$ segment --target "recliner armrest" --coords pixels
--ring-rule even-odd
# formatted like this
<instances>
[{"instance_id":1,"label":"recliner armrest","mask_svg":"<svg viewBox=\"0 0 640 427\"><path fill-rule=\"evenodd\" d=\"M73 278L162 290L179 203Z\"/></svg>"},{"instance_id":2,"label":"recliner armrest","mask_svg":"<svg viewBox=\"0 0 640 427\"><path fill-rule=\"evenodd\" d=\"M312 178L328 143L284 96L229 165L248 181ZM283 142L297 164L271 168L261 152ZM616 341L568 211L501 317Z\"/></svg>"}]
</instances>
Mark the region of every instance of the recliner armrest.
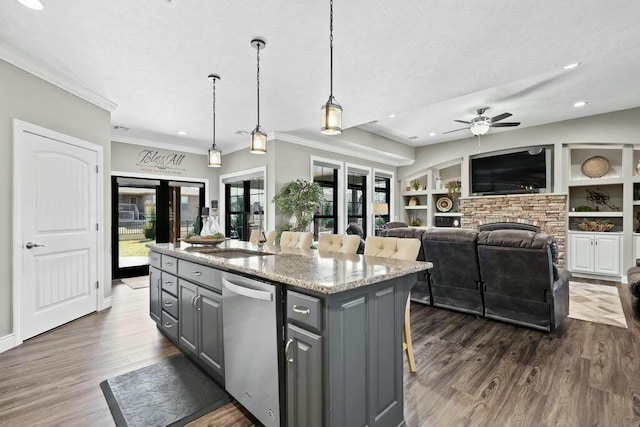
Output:
<instances>
[{"instance_id":1,"label":"recliner armrest","mask_svg":"<svg viewBox=\"0 0 640 427\"><path fill-rule=\"evenodd\" d=\"M552 286L552 291L554 294L561 288L566 284L568 284L570 280L572 277L572 275L568 270L564 269L557 269L558 275L558 279L554 281L553 285Z\"/></svg>"}]
</instances>

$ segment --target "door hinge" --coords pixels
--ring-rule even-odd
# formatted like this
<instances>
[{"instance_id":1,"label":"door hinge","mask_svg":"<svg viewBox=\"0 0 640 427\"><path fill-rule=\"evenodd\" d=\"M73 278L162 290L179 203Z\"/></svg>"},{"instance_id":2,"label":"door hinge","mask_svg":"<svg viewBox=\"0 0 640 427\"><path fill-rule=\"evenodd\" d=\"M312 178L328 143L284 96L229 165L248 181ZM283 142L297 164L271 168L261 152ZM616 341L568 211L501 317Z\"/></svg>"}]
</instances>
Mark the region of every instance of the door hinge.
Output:
<instances>
[{"instance_id":1,"label":"door hinge","mask_svg":"<svg viewBox=\"0 0 640 427\"><path fill-rule=\"evenodd\" d=\"M99 229L99 225L100 224L96 223L95 226L96 231L100 230Z\"/></svg>"},{"instance_id":2,"label":"door hinge","mask_svg":"<svg viewBox=\"0 0 640 427\"><path fill-rule=\"evenodd\" d=\"M98 290L99 286L99 281L96 281L96 287Z\"/></svg>"},{"instance_id":3,"label":"door hinge","mask_svg":"<svg viewBox=\"0 0 640 427\"><path fill-rule=\"evenodd\" d=\"M99 174L99 167L97 164L95 168L97 174L98 172Z\"/></svg>"}]
</instances>

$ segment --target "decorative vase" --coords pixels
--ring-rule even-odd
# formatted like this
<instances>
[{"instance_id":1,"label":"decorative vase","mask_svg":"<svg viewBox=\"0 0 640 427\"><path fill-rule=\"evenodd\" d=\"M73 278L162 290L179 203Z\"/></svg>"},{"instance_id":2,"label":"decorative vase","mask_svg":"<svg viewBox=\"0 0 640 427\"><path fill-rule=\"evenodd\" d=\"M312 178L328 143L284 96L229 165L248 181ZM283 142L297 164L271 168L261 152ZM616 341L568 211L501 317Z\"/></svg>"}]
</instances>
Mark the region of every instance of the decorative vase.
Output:
<instances>
[{"instance_id":1,"label":"decorative vase","mask_svg":"<svg viewBox=\"0 0 640 427\"><path fill-rule=\"evenodd\" d=\"M298 220L296 215L294 213L289 219L288 224L291 230L295 230Z\"/></svg>"},{"instance_id":2,"label":"decorative vase","mask_svg":"<svg viewBox=\"0 0 640 427\"><path fill-rule=\"evenodd\" d=\"M436 189L441 190L443 188L443 184L442 180L439 176L435 178L435 181Z\"/></svg>"}]
</instances>

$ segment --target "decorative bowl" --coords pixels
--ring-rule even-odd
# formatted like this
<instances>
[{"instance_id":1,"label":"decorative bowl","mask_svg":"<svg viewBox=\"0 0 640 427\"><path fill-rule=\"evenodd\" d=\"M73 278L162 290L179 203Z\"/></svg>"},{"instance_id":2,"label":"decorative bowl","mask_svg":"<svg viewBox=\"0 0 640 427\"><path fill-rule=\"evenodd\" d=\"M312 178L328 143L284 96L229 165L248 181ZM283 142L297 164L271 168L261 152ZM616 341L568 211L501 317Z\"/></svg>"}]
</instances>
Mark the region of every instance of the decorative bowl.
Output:
<instances>
[{"instance_id":1,"label":"decorative bowl","mask_svg":"<svg viewBox=\"0 0 640 427\"><path fill-rule=\"evenodd\" d=\"M447 197L440 197L436 202L436 208L441 212L447 212L451 210L453 206L453 203L451 199Z\"/></svg>"},{"instance_id":2,"label":"decorative bowl","mask_svg":"<svg viewBox=\"0 0 640 427\"><path fill-rule=\"evenodd\" d=\"M192 244L213 245L217 245L225 241L226 239L227 238L217 239L210 238L199 236L195 236L183 240L184 242Z\"/></svg>"},{"instance_id":3,"label":"decorative bowl","mask_svg":"<svg viewBox=\"0 0 640 427\"><path fill-rule=\"evenodd\" d=\"M606 232L611 230L616 226L612 223L608 222L601 222L593 220L589 221L584 219L582 222L578 223L578 227L583 231L587 231Z\"/></svg>"},{"instance_id":4,"label":"decorative bowl","mask_svg":"<svg viewBox=\"0 0 640 427\"><path fill-rule=\"evenodd\" d=\"M605 175L609 170L611 166L609 160L602 156L594 156L587 159L582 163L581 168L582 173L586 176L590 178L599 178Z\"/></svg>"}]
</instances>

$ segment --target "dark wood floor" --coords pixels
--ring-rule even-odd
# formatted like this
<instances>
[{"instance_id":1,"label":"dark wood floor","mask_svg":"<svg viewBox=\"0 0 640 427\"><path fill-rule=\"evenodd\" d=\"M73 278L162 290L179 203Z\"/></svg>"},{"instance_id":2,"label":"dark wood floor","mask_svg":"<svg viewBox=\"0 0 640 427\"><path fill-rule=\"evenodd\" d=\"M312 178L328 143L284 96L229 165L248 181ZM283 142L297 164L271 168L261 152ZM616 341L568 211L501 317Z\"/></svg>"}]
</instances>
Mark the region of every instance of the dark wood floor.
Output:
<instances>
[{"instance_id":1,"label":"dark wood floor","mask_svg":"<svg viewBox=\"0 0 640 427\"><path fill-rule=\"evenodd\" d=\"M620 426L640 424L640 323L631 314L629 291L625 285L618 285L629 328L625 329L566 318L561 328L549 334L445 310L412 304L412 328L418 373L412 375L405 368L405 415L408 426L459 425L499 426L506 425ZM154 363L178 353L178 349L161 336L148 316L147 289L133 290L123 284L113 286L114 305L110 310L88 316L30 340L19 347L0 354L0 425L70 425L113 426L113 420L98 384L103 380ZM254 424L233 403L191 424L198 425L246 427Z\"/></svg>"}]
</instances>

